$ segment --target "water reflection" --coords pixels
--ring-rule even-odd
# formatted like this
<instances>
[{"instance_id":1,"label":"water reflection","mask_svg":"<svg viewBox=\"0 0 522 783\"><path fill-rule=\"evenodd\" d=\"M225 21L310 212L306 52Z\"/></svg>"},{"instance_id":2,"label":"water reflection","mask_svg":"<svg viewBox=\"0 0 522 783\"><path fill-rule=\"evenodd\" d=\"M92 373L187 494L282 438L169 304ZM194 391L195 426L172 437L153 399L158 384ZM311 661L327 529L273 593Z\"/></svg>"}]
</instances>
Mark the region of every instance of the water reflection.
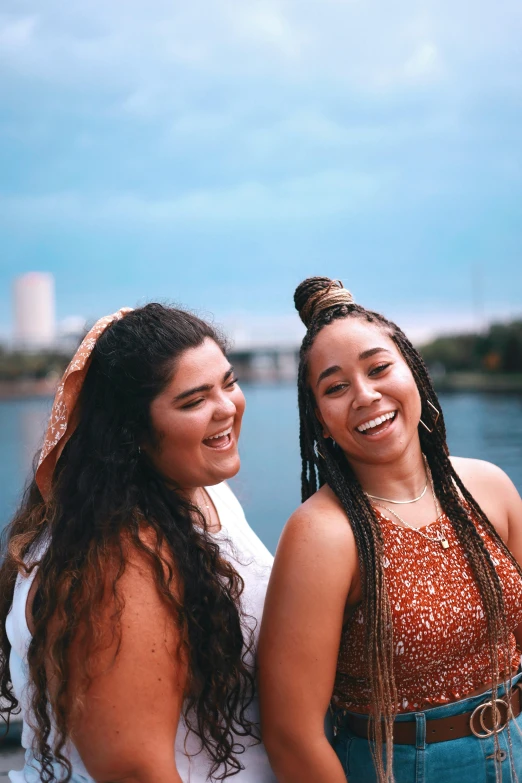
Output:
<instances>
[{"instance_id":1,"label":"water reflection","mask_svg":"<svg viewBox=\"0 0 522 783\"><path fill-rule=\"evenodd\" d=\"M22 489L32 473L32 465L35 454L41 445L52 403L52 399L27 399L29 400L0 401L0 527L4 526L13 513L19 501Z\"/></svg>"},{"instance_id":2,"label":"water reflection","mask_svg":"<svg viewBox=\"0 0 522 783\"><path fill-rule=\"evenodd\" d=\"M282 525L300 501L300 466L296 393L293 385L281 386L244 386L247 402L240 447L242 462L241 472L232 483L245 508L249 521L270 549L274 552ZM478 394L444 394L441 399L447 426L450 449L453 454L491 461L504 469L522 493L522 397ZM21 490L30 473L33 455L41 443L52 400L28 400L0 402L0 528L8 521L18 502Z\"/></svg>"},{"instance_id":3,"label":"water reflection","mask_svg":"<svg viewBox=\"0 0 522 783\"><path fill-rule=\"evenodd\" d=\"M521 493L522 491L522 397L517 396L460 394L440 396L448 431L448 440L451 452L459 456L473 457L495 463L509 475Z\"/></svg>"}]
</instances>

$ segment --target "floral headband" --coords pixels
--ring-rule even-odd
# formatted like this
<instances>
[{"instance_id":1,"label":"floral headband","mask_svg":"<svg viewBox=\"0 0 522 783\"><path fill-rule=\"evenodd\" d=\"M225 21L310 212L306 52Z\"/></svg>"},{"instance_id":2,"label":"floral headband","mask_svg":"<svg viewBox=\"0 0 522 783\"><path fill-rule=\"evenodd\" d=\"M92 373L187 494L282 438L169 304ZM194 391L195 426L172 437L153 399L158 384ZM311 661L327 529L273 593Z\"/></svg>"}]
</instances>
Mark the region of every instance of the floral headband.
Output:
<instances>
[{"instance_id":1,"label":"floral headband","mask_svg":"<svg viewBox=\"0 0 522 783\"><path fill-rule=\"evenodd\" d=\"M54 470L62 451L78 425L79 413L77 402L90 364L92 352L100 335L113 323L124 317L133 308L122 308L115 313L101 318L94 325L83 340L65 371L56 393L43 446L40 455L35 477L36 483L44 500L49 498Z\"/></svg>"}]
</instances>

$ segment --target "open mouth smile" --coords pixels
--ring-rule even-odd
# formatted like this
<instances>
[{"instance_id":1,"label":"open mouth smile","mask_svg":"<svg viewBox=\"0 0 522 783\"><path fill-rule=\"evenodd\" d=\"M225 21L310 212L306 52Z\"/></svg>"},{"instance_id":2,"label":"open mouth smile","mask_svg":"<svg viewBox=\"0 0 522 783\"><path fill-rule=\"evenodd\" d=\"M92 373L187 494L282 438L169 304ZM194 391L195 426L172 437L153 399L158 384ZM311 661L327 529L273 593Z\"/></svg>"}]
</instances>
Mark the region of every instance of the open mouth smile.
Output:
<instances>
[{"instance_id":1,"label":"open mouth smile","mask_svg":"<svg viewBox=\"0 0 522 783\"><path fill-rule=\"evenodd\" d=\"M361 434L366 436L371 435L376 435L387 430L395 419L397 414L396 410L388 412L367 421L356 427L356 430Z\"/></svg>"},{"instance_id":2,"label":"open mouth smile","mask_svg":"<svg viewBox=\"0 0 522 783\"><path fill-rule=\"evenodd\" d=\"M220 432L203 440L203 444L209 448L216 450L223 450L227 448L231 445L232 441L232 437L231 436L233 428L231 426L226 429Z\"/></svg>"}]
</instances>

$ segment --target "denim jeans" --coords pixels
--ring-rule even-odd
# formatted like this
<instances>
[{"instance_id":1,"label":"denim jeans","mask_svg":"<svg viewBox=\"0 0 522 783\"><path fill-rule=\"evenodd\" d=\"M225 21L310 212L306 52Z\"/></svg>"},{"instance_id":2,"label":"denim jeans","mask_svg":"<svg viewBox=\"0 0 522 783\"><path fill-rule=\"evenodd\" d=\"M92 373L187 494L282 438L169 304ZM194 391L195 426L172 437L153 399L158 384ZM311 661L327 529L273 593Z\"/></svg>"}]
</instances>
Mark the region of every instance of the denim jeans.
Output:
<instances>
[{"instance_id":1,"label":"denim jeans","mask_svg":"<svg viewBox=\"0 0 522 783\"><path fill-rule=\"evenodd\" d=\"M394 744L393 768L396 783L499 783L522 783L522 714L508 722L509 732L507 726L498 736L500 750L495 752L494 737L483 739L472 736L431 744L426 741L426 721L469 712L489 698L490 692L416 713L402 713L395 720L416 722L417 745L406 745ZM340 723L340 729L334 741L335 750L342 764L349 783L373 783L377 780L369 741L354 735L342 722L342 712L336 716ZM512 775L509 741L511 742L511 751L516 777ZM520 672L512 679L515 684L522 676Z\"/></svg>"}]
</instances>

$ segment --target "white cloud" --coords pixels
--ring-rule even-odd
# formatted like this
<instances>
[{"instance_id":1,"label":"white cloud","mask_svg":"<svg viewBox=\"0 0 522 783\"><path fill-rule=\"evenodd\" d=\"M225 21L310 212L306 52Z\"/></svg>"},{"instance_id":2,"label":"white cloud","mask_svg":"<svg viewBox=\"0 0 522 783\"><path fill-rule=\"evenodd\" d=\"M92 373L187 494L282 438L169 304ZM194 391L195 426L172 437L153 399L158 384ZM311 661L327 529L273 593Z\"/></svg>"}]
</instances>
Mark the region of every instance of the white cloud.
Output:
<instances>
[{"instance_id":1,"label":"white cloud","mask_svg":"<svg viewBox=\"0 0 522 783\"><path fill-rule=\"evenodd\" d=\"M267 46L287 58L297 58L302 53L307 39L299 29L295 19L291 21L286 18L281 8L276 7L268 2L252 2L254 3L233 4L229 7L230 13L229 17L240 37L249 42L262 47Z\"/></svg>"},{"instance_id":2,"label":"white cloud","mask_svg":"<svg viewBox=\"0 0 522 783\"><path fill-rule=\"evenodd\" d=\"M269 184L252 181L225 188L206 189L186 191L177 196L163 199L147 199L137 193L119 193L103 196L66 192L29 197L12 196L0 198L0 213L2 221L22 221L26 223L60 223L64 221L91 225L116 224L120 225L153 223L169 226L176 222L192 221L201 223L208 222L231 221L255 223L261 221L282 221L356 213L366 201L374 199L386 186L386 177L379 181L356 171L324 171L313 175L285 180Z\"/></svg>"},{"instance_id":3,"label":"white cloud","mask_svg":"<svg viewBox=\"0 0 522 783\"><path fill-rule=\"evenodd\" d=\"M0 50L4 50L4 52L17 52L21 49L27 48L32 42L37 23L37 15L29 15L31 16L11 17L0 17Z\"/></svg>"},{"instance_id":4,"label":"white cloud","mask_svg":"<svg viewBox=\"0 0 522 783\"><path fill-rule=\"evenodd\" d=\"M404 76L406 80L410 80L415 83L423 83L439 77L443 74L444 70L440 54L436 45L431 42L422 42L415 50L412 55L406 62L403 67Z\"/></svg>"},{"instance_id":5,"label":"white cloud","mask_svg":"<svg viewBox=\"0 0 522 783\"><path fill-rule=\"evenodd\" d=\"M421 5L409 0L388 4L373 0L364 3L327 0L304 3L299 0L221 0L171 4L160 0L130 0L123 5L95 0L65 7L61 0L6 1L12 15L4 17L4 36L13 44L2 52L2 60L26 79L53 80L56 84L127 88L129 92L161 87L186 94L201 76L218 83L226 77L233 87L258 74L276 86L286 83L306 85L310 79L329 88L342 84L359 89L395 85L394 74L402 88L439 79L449 66L442 53L451 52L451 78L457 84L464 78L469 89L476 89L476 66L490 80L503 64L495 55L510 51L516 57L522 26L521 10L516 0L504 0L498 7L484 1L465 0L457 5L449 0L428 0ZM23 45L24 57L18 51Z\"/></svg>"},{"instance_id":6,"label":"white cloud","mask_svg":"<svg viewBox=\"0 0 522 783\"><path fill-rule=\"evenodd\" d=\"M522 14L517 0L504 0L497 6L483 0L435 0L386 2L351 0L192 0L187 4L165 0L126 0L125 4L93 0L66 4L61 0L4 0L0 28L0 68L9 73L2 90L15 96L9 105L13 112L0 132L5 143L23 145L35 155L26 164L17 158L19 170L32 166L25 180L30 195L9 196L4 182L4 214L37 222L45 215L50 221L163 223L179 221L268 221L372 211L385 199L394 199L403 206L405 193L419 201L458 195L475 187L466 180L474 150L468 140L481 132L472 110L495 122L488 103L512 89L513 106L520 97ZM494 128L474 166L494 172L487 180L491 193L504 181L516 188L521 164L519 150ZM496 169L489 157L501 160Z\"/></svg>"}]
</instances>

